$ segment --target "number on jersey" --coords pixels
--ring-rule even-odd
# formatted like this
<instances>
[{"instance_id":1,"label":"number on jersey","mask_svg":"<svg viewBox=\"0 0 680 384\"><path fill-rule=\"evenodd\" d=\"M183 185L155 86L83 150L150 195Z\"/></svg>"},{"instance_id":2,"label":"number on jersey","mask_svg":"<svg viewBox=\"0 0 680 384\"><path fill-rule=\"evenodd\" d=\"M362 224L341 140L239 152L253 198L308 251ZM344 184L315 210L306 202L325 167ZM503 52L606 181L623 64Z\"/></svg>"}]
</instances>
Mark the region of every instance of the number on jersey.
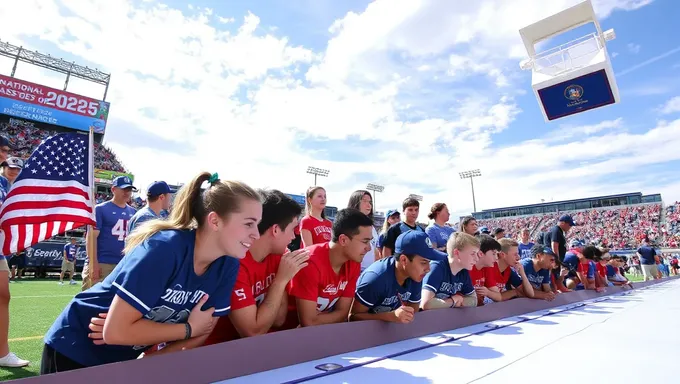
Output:
<instances>
[{"instance_id":1,"label":"number on jersey","mask_svg":"<svg viewBox=\"0 0 680 384\"><path fill-rule=\"evenodd\" d=\"M331 301L329 299L321 297L317 297L317 309L319 312L323 312L329 310L331 310L339 299L339 297L337 297Z\"/></svg>"},{"instance_id":2,"label":"number on jersey","mask_svg":"<svg viewBox=\"0 0 680 384\"><path fill-rule=\"evenodd\" d=\"M123 241L125 240L128 233L128 222L127 220L119 219L113 227L111 231L111 234L116 237L117 237L118 241Z\"/></svg>"}]
</instances>

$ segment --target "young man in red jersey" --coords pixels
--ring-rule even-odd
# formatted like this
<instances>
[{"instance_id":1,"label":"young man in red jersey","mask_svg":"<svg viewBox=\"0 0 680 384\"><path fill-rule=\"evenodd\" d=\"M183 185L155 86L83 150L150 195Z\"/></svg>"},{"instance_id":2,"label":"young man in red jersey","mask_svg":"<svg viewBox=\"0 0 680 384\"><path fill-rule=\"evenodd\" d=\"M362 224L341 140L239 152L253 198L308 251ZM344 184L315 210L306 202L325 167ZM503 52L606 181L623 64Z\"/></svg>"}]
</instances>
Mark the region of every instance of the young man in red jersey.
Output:
<instances>
[{"instance_id":1,"label":"young man in red jersey","mask_svg":"<svg viewBox=\"0 0 680 384\"><path fill-rule=\"evenodd\" d=\"M358 210L349 208L338 211L332 226L332 240L327 243L315 244L307 248L309 255L308 265L299 272L291 281L289 293L295 300L295 309L301 326L309 326L344 322L348 321L348 317L355 291L357 281L360 274L360 263L367 252L371 249L372 231L373 222L369 217Z\"/></svg>"},{"instance_id":2,"label":"young man in red jersey","mask_svg":"<svg viewBox=\"0 0 680 384\"><path fill-rule=\"evenodd\" d=\"M495 302L502 301L502 297L500 291L496 285L494 268L501 246L497 240L488 235L480 235L480 244L479 255L475 264L470 271L470 276L478 298L478 306Z\"/></svg>"},{"instance_id":3,"label":"young man in red jersey","mask_svg":"<svg viewBox=\"0 0 680 384\"><path fill-rule=\"evenodd\" d=\"M206 345L229 341L235 339L263 334L284 323L287 314L288 302L286 287L295 274L307 265L309 252L303 249L287 253L287 246L295 236L295 229L298 225L298 217L301 213L301 208L296 202L278 190L261 190L263 205L262 219L258 225L260 238L254 241L246 255L240 262L240 267L232 293L230 314L226 317L220 318L215 328L206 341Z\"/></svg>"},{"instance_id":4,"label":"young man in red jersey","mask_svg":"<svg viewBox=\"0 0 680 384\"><path fill-rule=\"evenodd\" d=\"M520 262L519 243L509 238L505 238L498 241L502 249L498 254L498 260L493 269L495 275L494 279L504 301L517 297L521 297L534 298L534 289L526 275L523 266Z\"/></svg>"}]
</instances>

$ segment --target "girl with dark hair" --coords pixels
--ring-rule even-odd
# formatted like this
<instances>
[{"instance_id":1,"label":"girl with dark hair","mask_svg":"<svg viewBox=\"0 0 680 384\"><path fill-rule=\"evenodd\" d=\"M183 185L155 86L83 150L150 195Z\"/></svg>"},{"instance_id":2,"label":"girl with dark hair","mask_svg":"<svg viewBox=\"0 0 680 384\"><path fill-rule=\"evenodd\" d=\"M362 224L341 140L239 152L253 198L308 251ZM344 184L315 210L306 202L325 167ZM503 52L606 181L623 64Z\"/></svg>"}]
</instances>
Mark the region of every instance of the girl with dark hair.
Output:
<instances>
[{"instance_id":1,"label":"girl with dark hair","mask_svg":"<svg viewBox=\"0 0 680 384\"><path fill-rule=\"evenodd\" d=\"M317 186L308 189L306 194L305 215L300 222L300 232L302 240L302 248L315 244L329 242L331 239L331 231L332 225L331 221L326 218L324 211L326 204L326 192L324 188Z\"/></svg>"},{"instance_id":2,"label":"girl with dark hair","mask_svg":"<svg viewBox=\"0 0 680 384\"><path fill-rule=\"evenodd\" d=\"M373 202L371 194L365 190L357 190L352 193L349 199L348 206L346 207L358 210L366 215L373 221L374 210L373 209ZM372 264L375 261L379 260L380 256L377 245L378 241L378 233L373 225L372 232L371 249L364 256L361 263L361 269L362 271Z\"/></svg>"},{"instance_id":3,"label":"girl with dark hair","mask_svg":"<svg viewBox=\"0 0 680 384\"><path fill-rule=\"evenodd\" d=\"M253 242L259 238L258 225L262 215L261 196L244 183L218 180L217 174L201 173L179 191L172 213L167 220L154 219L146 222L130 234L125 245L123 258L110 275L101 282L75 296L55 321L45 336L41 367L41 375L135 359L154 344L171 342L161 353L194 348L202 345L216 323L216 318L229 314L231 295L239 267L239 259L243 258ZM96 340L88 329L91 319L106 313L102 333L103 340ZM203 192L200 185L209 181L209 187Z\"/></svg>"},{"instance_id":4,"label":"girl with dark hair","mask_svg":"<svg viewBox=\"0 0 680 384\"><path fill-rule=\"evenodd\" d=\"M459 232L463 232L468 234L474 236L477 234L478 229L478 225L476 219L472 216L468 216L464 218L463 218L460 225Z\"/></svg>"},{"instance_id":5,"label":"girl with dark hair","mask_svg":"<svg viewBox=\"0 0 680 384\"><path fill-rule=\"evenodd\" d=\"M446 224L450 218L450 213L445 203L434 203L428 216L428 218L432 221L425 230L431 242L433 248L443 251L446 251L446 245L449 238L454 232L453 228L447 225Z\"/></svg>"}]
</instances>

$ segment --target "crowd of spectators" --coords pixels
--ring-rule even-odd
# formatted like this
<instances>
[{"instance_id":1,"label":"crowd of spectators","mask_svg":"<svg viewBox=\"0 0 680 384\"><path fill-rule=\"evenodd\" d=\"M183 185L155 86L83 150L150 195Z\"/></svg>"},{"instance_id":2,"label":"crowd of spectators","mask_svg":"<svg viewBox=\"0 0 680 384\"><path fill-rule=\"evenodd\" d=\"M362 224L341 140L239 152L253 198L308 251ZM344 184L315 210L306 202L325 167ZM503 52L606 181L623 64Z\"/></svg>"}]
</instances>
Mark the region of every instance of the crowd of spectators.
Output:
<instances>
[{"instance_id":1,"label":"crowd of spectators","mask_svg":"<svg viewBox=\"0 0 680 384\"><path fill-rule=\"evenodd\" d=\"M667 208L666 218L668 225L667 231L669 235L664 237L665 228L661 224L661 204L646 204L630 206L603 208L570 212L557 212L553 214L536 215L484 220L478 220L479 227L485 226L492 231L496 228L503 228L507 237L518 238L522 229L527 228L533 232L534 236L541 232L547 231L557 223L559 217L565 214L570 214L579 225L569 232L568 237L582 240L589 244L615 249L635 249L642 239L646 237L660 245L665 237L667 245L680 244L680 202L675 205Z\"/></svg>"},{"instance_id":2,"label":"crowd of spectators","mask_svg":"<svg viewBox=\"0 0 680 384\"><path fill-rule=\"evenodd\" d=\"M0 133L10 139L13 149L12 154L23 159L27 159L35 148L46 138L57 133L55 132L37 128L31 123L16 120L4 123L0 123ZM112 150L101 144L95 143L95 152L94 156L95 168L119 172L128 172L113 152Z\"/></svg>"},{"instance_id":3,"label":"crowd of spectators","mask_svg":"<svg viewBox=\"0 0 680 384\"><path fill-rule=\"evenodd\" d=\"M540 223L545 221L552 217L552 215L545 214L543 215L534 215L513 217L478 220L478 227L486 227L490 230L494 230L496 228L502 228L504 231L506 236L512 238L517 239L523 229L527 228L533 231Z\"/></svg>"},{"instance_id":4,"label":"crowd of spectators","mask_svg":"<svg viewBox=\"0 0 680 384\"><path fill-rule=\"evenodd\" d=\"M663 233L664 237L664 245L673 248L677 248L680 244L680 202L675 202L674 204L666 207L665 218L666 226L662 228Z\"/></svg>"},{"instance_id":5,"label":"crowd of spectators","mask_svg":"<svg viewBox=\"0 0 680 384\"><path fill-rule=\"evenodd\" d=\"M666 207L666 225L661 225L661 204L651 204L596 209L582 211L537 215L479 220L477 225L491 229L503 228L507 237L517 238L523 229L528 228L536 235L554 225L561 214L571 214L577 222L584 224L576 227L570 232L569 237L579 238L593 244L614 249L627 249L636 247L640 240L646 236L663 246L672 247L680 247L680 201ZM45 138L57 133L34 127L32 123L15 120L5 123L0 123L0 133L9 138L14 148L14 153L25 159L29 157L33 149ZM95 168L120 172L128 172L112 150L103 145L95 143ZM98 203L111 199L107 194L99 193L96 198ZM133 204L143 206L143 202L132 202ZM425 227L425 223L418 223Z\"/></svg>"},{"instance_id":6,"label":"crowd of spectators","mask_svg":"<svg viewBox=\"0 0 680 384\"><path fill-rule=\"evenodd\" d=\"M570 214L579 225L571 229L569 238L577 238L591 244L612 249L629 249L636 248L645 236L654 242L660 238L661 204L645 204L643 205L626 206L611 208L604 208L572 212L563 212L542 223L540 231L547 231L557 223L558 217L562 214Z\"/></svg>"}]
</instances>

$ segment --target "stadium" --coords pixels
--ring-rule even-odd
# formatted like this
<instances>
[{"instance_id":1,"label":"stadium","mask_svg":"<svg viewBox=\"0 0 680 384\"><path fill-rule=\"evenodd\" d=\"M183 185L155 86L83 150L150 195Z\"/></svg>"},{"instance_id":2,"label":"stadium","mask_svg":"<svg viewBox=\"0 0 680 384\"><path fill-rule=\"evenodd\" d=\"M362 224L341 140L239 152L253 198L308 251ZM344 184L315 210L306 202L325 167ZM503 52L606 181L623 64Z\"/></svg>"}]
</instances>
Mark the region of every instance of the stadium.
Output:
<instances>
[{"instance_id":1,"label":"stadium","mask_svg":"<svg viewBox=\"0 0 680 384\"><path fill-rule=\"evenodd\" d=\"M138 321L186 325L186 337L134 346L136 357L116 364L78 364L65 370L57 369L56 357L51 363L56 367L49 375L41 369L49 360L43 351L48 334L54 331L54 322L67 322L62 311L71 307L75 300L96 301L101 295L88 295L107 284L108 278L93 277L88 265L97 259L86 251L98 240L90 237L93 223L48 224L59 229L42 230L39 241L9 239L15 235L3 223L3 248L20 247L19 251L6 256L11 284L9 348L17 361L24 359L31 365L15 365L0 372L0 381L22 379L27 383L46 383L91 381L93 372L101 383L135 381L148 376L160 381L210 383L223 382L265 383L336 382L435 382L434 376L446 383L437 371L443 364L456 365L461 382L495 382L497 375L486 381L482 379L503 369L515 375L533 368L522 364L522 360L531 357L534 368L540 364L554 366L554 361L536 357L543 348L548 348L550 357L559 352L571 353L570 346L558 343L568 337L576 344L590 348L595 338L615 339L634 322L648 318L651 310L666 321L678 310L677 304L661 305L661 298L677 294L680 251L680 202L664 201L661 193L647 194L635 192L598 196L517 206L483 209L438 225L435 218L430 222L406 222L417 195L405 196L401 220L391 225L385 212L372 211L375 194L362 190L359 199L369 196L370 215L362 211L359 201L355 211L370 216L373 236L364 239L362 256L376 254L367 268L351 258L338 270L327 261L350 250L332 252L334 246L351 248L354 234L330 237L351 210L323 204L319 219L313 215L315 192L307 193L282 193L300 209L287 208L295 213L295 239L282 254L266 253L267 261L252 261L257 244L267 234L260 229L245 257L236 266L235 284L243 283L242 271L277 260L276 270L263 269L253 273L259 280L240 292L230 279L227 308L214 310L237 311L234 297L248 296L257 322L261 321L259 312L274 286L275 275L281 274L284 257L303 254L305 249L331 248L325 262L335 275L308 284L304 268L295 271L281 290L283 303L267 303L278 310L265 330L243 332L233 319L234 338L212 343L193 336L190 324L205 303L202 285L193 292L183 291L182 284L172 284L161 299L175 303L198 305L181 311L159 306L151 308L120 285L129 282L114 280L130 271L117 267L106 273L114 277L108 286L140 303L136 310L144 313ZM10 156L2 166L3 175L12 158L21 159L22 169L16 181L30 177L23 164L35 164L51 142L65 134L76 134L91 145L91 173L84 187L89 190L90 220L97 224L97 208L117 198L114 191L130 187L135 180L135 164L125 164L106 143L106 132L117 127L108 125L109 114L116 114L115 106L106 101L111 75L0 40L0 55L15 60L11 74L0 73L0 136L6 138ZM396 295L382 300L399 304L391 310L399 320L383 320L381 311L369 312L376 317L365 319L355 313L356 302L368 308L368 301L360 297L362 278L378 270L375 265L394 259L393 263L414 264L415 253L409 256L396 249L406 249L407 238L418 231L427 233L425 253L440 249L447 272L455 277L459 273L468 274L463 267L454 271L454 260L461 260L464 246L475 250L468 271L486 268L482 280L468 277L472 293L462 293L460 286L440 297L436 287L428 300L444 305L425 307L418 288L418 301L412 301L400 290L416 278L410 275L399 282L391 276L397 286ZM580 100L584 90L578 84L559 89L582 110L559 110L543 99L547 97L534 87L546 121L615 103L619 91L611 78L610 101L597 101L594 106ZM18 64L36 66L65 76L64 89L51 88L14 76ZM54 288L58 275L61 283L68 247L75 238L75 274L85 281L88 270L91 286L74 282L58 290ZM67 91L72 76L104 87L101 100ZM302 310L303 297L301 285L318 289L324 293L343 291L349 286L349 296L319 297L311 307ZM132 216L150 207L157 197L135 191L125 203ZM531 257L509 261L508 249L518 249L527 230L531 241ZM169 208L165 214L172 214L179 191L191 189L191 182L168 184ZM560 244L578 262L568 271L565 252L558 250L556 237L544 242L543 238L556 230L565 237ZM223 182L215 174L205 178L210 187L198 186L196 195L205 196ZM88 327L94 334L101 333L101 341L107 340L104 322L96 323L94 317ZM312 219L322 222L328 229L314 234L302 221ZM434 247L430 229L447 231L445 242ZM3 210L13 202L23 184L7 191ZM572 9L594 18L590 0ZM210 269L197 273L192 247L188 281ZM423 292L436 259L421 257L428 265L423 282ZM546 274L537 285L529 277L529 267ZM202 343L175 351L172 344L197 340ZM317 322L319 318L329 318L347 310L344 318L329 323ZM476 221L477 232L465 234L463 222ZM346 270L356 269L355 282L341 281ZM482 265L486 244L495 259L488 265ZM303 313L310 308L318 317L309 323ZM402 322L403 308L410 308L410 319ZM192 201L190 221L199 219ZM387 242L396 227L399 231L391 246ZM158 270L166 269L166 259L159 259ZM206 209L202 207L205 221L214 219ZM317 241L316 234L329 234L325 241ZM628 343L620 348L629 352L636 349ZM127 225L120 242L124 245L128 234ZM651 264L641 265L648 259L647 251L653 256ZM223 289L226 274L215 286ZM459 246L454 239L470 237ZM505 277L505 282L495 280L495 273ZM552 264L542 261L545 255L552 257ZM349 298L349 306L335 304ZM574 283L572 288L566 288L568 278ZM464 315L442 316L457 311ZM463 296L474 298L466 305ZM538 55L531 55L537 63L542 58ZM173 279L182 274L173 269ZM136 254L134 248L123 255ZM92 328L93 324L101 325L98 331ZM565 231L564 222L572 222ZM216 319L211 326L220 327ZM155 275L156 268L146 272ZM159 222L168 217L159 215ZM288 302L288 296L298 301ZM199 336L214 336L209 332ZM566 75L562 71L555 78Z\"/></svg>"}]
</instances>

